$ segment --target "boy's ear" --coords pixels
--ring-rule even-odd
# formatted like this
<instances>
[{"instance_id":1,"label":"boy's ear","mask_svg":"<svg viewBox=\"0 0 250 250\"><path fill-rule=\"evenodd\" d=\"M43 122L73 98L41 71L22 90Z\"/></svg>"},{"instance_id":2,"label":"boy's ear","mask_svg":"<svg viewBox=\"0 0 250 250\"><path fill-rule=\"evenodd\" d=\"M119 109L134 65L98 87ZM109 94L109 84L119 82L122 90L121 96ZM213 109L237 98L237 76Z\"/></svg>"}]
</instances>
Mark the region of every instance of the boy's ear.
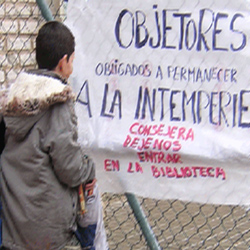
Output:
<instances>
[{"instance_id":1,"label":"boy's ear","mask_svg":"<svg viewBox=\"0 0 250 250\"><path fill-rule=\"evenodd\" d=\"M61 71L64 67L65 63L67 63L67 54L65 54L60 60L58 64L60 64L60 69Z\"/></svg>"},{"instance_id":2,"label":"boy's ear","mask_svg":"<svg viewBox=\"0 0 250 250\"><path fill-rule=\"evenodd\" d=\"M60 74L63 72L65 65L67 62L67 54L65 54L59 61L54 71Z\"/></svg>"}]
</instances>

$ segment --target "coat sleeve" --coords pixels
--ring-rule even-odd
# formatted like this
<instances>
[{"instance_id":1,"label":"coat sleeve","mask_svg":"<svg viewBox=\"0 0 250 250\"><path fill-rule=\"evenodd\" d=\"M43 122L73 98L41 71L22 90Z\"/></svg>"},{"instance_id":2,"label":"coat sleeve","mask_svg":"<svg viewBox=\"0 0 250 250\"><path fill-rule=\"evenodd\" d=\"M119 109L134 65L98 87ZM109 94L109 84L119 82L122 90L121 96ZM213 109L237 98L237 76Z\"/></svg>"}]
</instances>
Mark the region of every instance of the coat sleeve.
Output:
<instances>
[{"instance_id":1,"label":"coat sleeve","mask_svg":"<svg viewBox=\"0 0 250 250\"><path fill-rule=\"evenodd\" d=\"M75 115L73 102L69 101L67 103L59 104L54 105L50 114L49 121L47 125L47 130L48 132L46 136L47 140L48 151L50 156L53 169L56 175L61 182L71 187L75 187L81 184L81 183L85 183L95 178L95 165L92 160L88 156L84 155L82 150L77 140L78 136L77 131L77 119Z\"/></svg>"},{"instance_id":2,"label":"coat sleeve","mask_svg":"<svg viewBox=\"0 0 250 250\"><path fill-rule=\"evenodd\" d=\"M0 113L0 156L4 148L5 144L5 130L6 130L4 121L2 116Z\"/></svg>"}]
</instances>

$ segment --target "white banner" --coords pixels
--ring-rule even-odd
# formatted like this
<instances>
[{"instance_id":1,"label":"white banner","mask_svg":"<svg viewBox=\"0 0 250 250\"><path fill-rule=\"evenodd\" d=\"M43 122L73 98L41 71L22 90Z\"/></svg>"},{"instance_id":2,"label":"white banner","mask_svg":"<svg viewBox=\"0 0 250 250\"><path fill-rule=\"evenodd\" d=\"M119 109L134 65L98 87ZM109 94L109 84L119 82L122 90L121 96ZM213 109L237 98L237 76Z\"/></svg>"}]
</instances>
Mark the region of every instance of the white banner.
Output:
<instances>
[{"instance_id":1,"label":"white banner","mask_svg":"<svg viewBox=\"0 0 250 250\"><path fill-rule=\"evenodd\" d=\"M249 60L250 8L248 0L230 1L218 0L214 1L182 0L157 1L127 0L122 1L112 0L71 0L69 3L66 24L70 27L76 38L76 54L73 74L71 82L78 97L76 107L79 123L79 140L96 162L98 182L102 191L119 193L132 192L140 196L161 199L178 199L197 202L250 205L250 168L249 164L250 142L250 65Z\"/></svg>"}]
</instances>

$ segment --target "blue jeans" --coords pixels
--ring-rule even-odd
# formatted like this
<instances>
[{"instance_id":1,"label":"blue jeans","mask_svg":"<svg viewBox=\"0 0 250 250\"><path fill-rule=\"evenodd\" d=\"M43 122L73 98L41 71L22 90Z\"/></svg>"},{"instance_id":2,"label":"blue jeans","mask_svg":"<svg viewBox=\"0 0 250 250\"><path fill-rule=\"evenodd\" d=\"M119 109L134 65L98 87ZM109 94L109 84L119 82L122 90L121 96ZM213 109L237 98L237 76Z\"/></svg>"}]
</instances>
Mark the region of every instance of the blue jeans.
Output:
<instances>
[{"instance_id":1,"label":"blue jeans","mask_svg":"<svg viewBox=\"0 0 250 250\"><path fill-rule=\"evenodd\" d=\"M85 249L85 248L89 250L95 250L94 243L96 232L96 224L94 225L88 225L88 226L83 228L83 227L78 226L77 231L76 230L75 234L80 243L82 248Z\"/></svg>"}]
</instances>

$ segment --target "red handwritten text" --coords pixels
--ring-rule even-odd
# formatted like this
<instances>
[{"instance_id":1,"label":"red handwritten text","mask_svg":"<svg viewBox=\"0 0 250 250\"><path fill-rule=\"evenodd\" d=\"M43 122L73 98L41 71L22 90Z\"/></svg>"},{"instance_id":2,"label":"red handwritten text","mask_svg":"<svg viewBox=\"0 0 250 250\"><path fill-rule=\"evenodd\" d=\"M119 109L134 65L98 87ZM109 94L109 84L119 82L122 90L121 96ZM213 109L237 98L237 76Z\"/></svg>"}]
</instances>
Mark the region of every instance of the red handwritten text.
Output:
<instances>
[{"instance_id":1,"label":"red handwritten text","mask_svg":"<svg viewBox=\"0 0 250 250\"><path fill-rule=\"evenodd\" d=\"M135 164L134 168L132 162L130 162L128 167L127 172L130 173L138 172L143 173L143 169L142 168L138 162L135 162Z\"/></svg>"},{"instance_id":2,"label":"red handwritten text","mask_svg":"<svg viewBox=\"0 0 250 250\"><path fill-rule=\"evenodd\" d=\"M194 133L192 129L193 128L187 129L185 127L171 126L167 126L164 124L147 125L136 122L137 123L132 124L129 130L131 134L135 135L146 136L157 136L155 135L167 137L170 139L185 140L189 140L193 141L194 139Z\"/></svg>"},{"instance_id":3,"label":"red handwritten text","mask_svg":"<svg viewBox=\"0 0 250 250\"><path fill-rule=\"evenodd\" d=\"M171 154L166 154L162 152L156 152L152 151L146 152L148 151L144 151L142 152L138 152L137 154L140 161L141 162L161 163L182 163L181 159L180 161L181 156L180 155L175 153Z\"/></svg>"},{"instance_id":4,"label":"red handwritten text","mask_svg":"<svg viewBox=\"0 0 250 250\"><path fill-rule=\"evenodd\" d=\"M166 150L166 151L171 149L174 151L178 151L181 149L181 145L179 141L176 140L174 141L159 139L155 139L151 137L145 138L136 137L132 137L129 135L127 135L127 137L124 142L123 145L123 147L128 147L136 149L141 151L142 150L146 150L150 148L155 149L162 150Z\"/></svg>"},{"instance_id":5,"label":"red handwritten text","mask_svg":"<svg viewBox=\"0 0 250 250\"><path fill-rule=\"evenodd\" d=\"M216 178L221 177L223 181L224 180L226 179L226 174L223 168L217 167L204 167L200 166L182 167L179 169L175 167L174 168L170 167L157 167L153 165L154 166L151 166L152 173L155 178L163 177L174 178L180 178L201 177L209 177Z\"/></svg>"},{"instance_id":6,"label":"red handwritten text","mask_svg":"<svg viewBox=\"0 0 250 250\"><path fill-rule=\"evenodd\" d=\"M104 169L107 171L119 171L120 169L120 165L119 160L117 160L105 159L104 162Z\"/></svg>"}]
</instances>

